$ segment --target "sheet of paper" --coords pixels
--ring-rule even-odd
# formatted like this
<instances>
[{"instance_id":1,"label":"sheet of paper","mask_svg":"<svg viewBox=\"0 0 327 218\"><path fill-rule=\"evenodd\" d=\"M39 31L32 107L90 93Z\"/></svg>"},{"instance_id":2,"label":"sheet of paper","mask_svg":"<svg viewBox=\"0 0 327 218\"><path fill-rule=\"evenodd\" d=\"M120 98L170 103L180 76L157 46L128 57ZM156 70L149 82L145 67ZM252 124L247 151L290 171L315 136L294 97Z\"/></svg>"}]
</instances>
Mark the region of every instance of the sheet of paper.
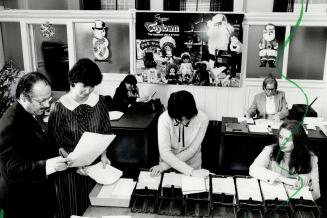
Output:
<instances>
[{"instance_id":1,"label":"sheet of paper","mask_svg":"<svg viewBox=\"0 0 327 218\"><path fill-rule=\"evenodd\" d=\"M103 185L97 196L99 198L110 198L113 196L121 196L122 198L126 197L131 196L131 195L136 184L137 183L133 181L133 179L120 178L116 183L109 185Z\"/></svg>"},{"instance_id":2,"label":"sheet of paper","mask_svg":"<svg viewBox=\"0 0 327 218\"><path fill-rule=\"evenodd\" d=\"M132 218L132 216L126 215L114 215L110 216L102 216L102 218Z\"/></svg>"},{"instance_id":3,"label":"sheet of paper","mask_svg":"<svg viewBox=\"0 0 327 218\"><path fill-rule=\"evenodd\" d=\"M163 187L171 187L173 184L175 188L181 188L182 186L182 174L173 172L169 173L164 173L163 177L162 186Z\"/></svg>"},{"instance_id":4,"label":"sheet of paper","mask_svg":"<svg viewBox=\"0 0 327 218\"><path fill-rule=\"evenodd\" d=\"M258 180L254 178L236 178L236 184L238 192L238 196L239 200L249 200L251 197L253 201L258 201L262 202L262 198Z\"/></svg>"},{"instance_id":5,"label":"sheet of paper","mask_svg":"<svg viewBox=\"0 0 327 218\"><path fill-rule=\"evenodd\" d=\"M323 117L304 117L303 122L303 124L307 124L316 125L314 124L319 123L323 121Z\"/></svg>"},{"instance_id":6,"label":"sheet of paper","mask_svg":"<svg viewBox=\"0 0 327 218\"><path fill-rule=\"evenodd\" d=\"M323 132L326 137L327 135L327 125L320 125L319 127L322 132Z\"/></svg>"},{"instance_id":7,"label":"sheet of paper","mask_svg":"<svg viewBox=\"0 0 327 218\"><path fill-rule=\"evenodd\" d=\"M309 200L313 201L313 197L311 191L309 190L309 186L306 186L302 188L298 189L293 189L288 186L285 186L286 188L287 193L289 198L296 199L300 199L302 197L304 198L302 199Z\"/></svg>"},{"instance_id":8,"label":"sheet of paper","mask_svg":"<svg viewBox=\"0 0 327 218\"><path fill-rule=\"evenodd\" d=\"M124 113L120 111L110 111L109 114L110 120L119 120L122 116Z\"/></svg>"},{"instance_id":9,"label":"sheet of paper","mask_svg":"<svg viewBox=\"0 0 327 218\"><path fill-rule=\"evenodd\" d=\"M285 201L289 199L288 198L285 188L283 184L279 182L275 182L272 184L266 183L268 182L261 181L260 183L263 196L264 199L267 200L275 200L276 198L281 201Z\"/></svg>"},{"instance_id":10,"label":"sheet of paper","mask_svg":"<svg viewBox=\"0 0 327 218\"><path fill-rule=\"evenodd\" d=\"M238 121L239 123L245 121L246 121L247 124L254 124L254 122L253 118L239 117L238 116Z\"/></svg>"},{"instance_id":11,"label":"sheet of paper","mask_svg":"<svg viewBox=\"0 0 327 218\"><path fill-rule=\"evenodd\" d=\"M98 183L100 184L107 185L115 183L122 175L124 173L120 170L115 168L110 165L107 164L105 168L103 168L103 166L102 162L98 162L97 164L86 167L87 174Z\"/></svg>"},{"instance_id":12,"label":"sheet of paper","mask_svg":"<svg viewBox=\"0 0 327 218\"><path fill-rule=\"evenodd\" d=\"M212 192L216 194L220 194L224 193L227 195L235 195L235 188L234 181L232 177L221 178L217 177L213 177L212 180Z\"/></svg>"},{"instance_id":13,"label":"sheet of paper","mask_svg":"<svg viewBox=\"0 0 327 218\"><path fill-rule=\"evenodd\" d=\"M73 152L68 155L68 159L69 157L72 161L72 163L71 167L79 167L86 166L90 165L93 161L103 153L113 140L114 139L116 135L107 135L95 133L88 132L84 132Z\"/></svg>"},{"instance_id":14,"label":"sheet of paper","mask_svg":"<svg viewBox=\"0 0 327 218\"><path fill-rule=\"evenodd\" d=\"M184 195L187 194L194 193L198 193L207 191L205 180L204 178L188 176L184 175L182 175L182 191Z\"/></svg>"},{"instance_id":15,"label":"sheet of paper","mask_svg":"<svg viewBox=\"0 0 327 218\"><path fill-rule=\"evenodd\" d=\"M268 130L266 125L259 125L255 124L257 125L249 125L248 128L249 126L249 130L250 132L259 133L268 133Z\"/></svg>"},{"instance_id":16,"label":"sheet of paper","mask_svg":"<svg viewBox=\"0 0 327 218\"><path fill-rule=\"evenodd\" d=\"M150 172L146 171L141 171L139 175L138 180L136 187L136 189L145 189L145 187L152 190L158 190L159 188L161 177L162 176L156 176L154 177L150 175Z\"/></svg>"},{"instance_id":17,"label":"sheet of paper","mask_svg":"<svg viewBox=\"0 0 327 218\"><path fill-rule=\"evenodd\" d=\"M94 217L87 217L83 216L71 215L71 217L69 218L96 218Z\"/></svg>"},{"instance_id":18,"label":"sheet of paper","mask_svg":"<svg viewBox=\"0 0 327 218\"><path fill-rule=\"evenodd\" d=\"M279 129L279 128L282 124L284 122L280 121L276 121L267 119L256 119L255 122L256 125L264 126L268 127L269 126L273 129Z\"/></svg>"}]
</instances>

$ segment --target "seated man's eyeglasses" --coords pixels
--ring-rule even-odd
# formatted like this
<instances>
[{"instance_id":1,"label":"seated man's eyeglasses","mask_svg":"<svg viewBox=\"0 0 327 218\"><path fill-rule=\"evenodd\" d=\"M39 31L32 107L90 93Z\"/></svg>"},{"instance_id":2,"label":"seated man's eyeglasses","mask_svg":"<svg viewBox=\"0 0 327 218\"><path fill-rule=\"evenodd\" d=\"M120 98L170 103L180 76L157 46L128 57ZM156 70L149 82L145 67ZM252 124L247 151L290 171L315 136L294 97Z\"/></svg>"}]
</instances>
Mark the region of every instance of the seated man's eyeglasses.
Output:
<instances>
[{"instance_id":1,"label":"seated man's eyeglasses","mask_svg":"<svg viewBox=\"0 0 327 218\"><path fill-rule=\"evenodd\" d=\"M271 91L271 92L275 90L275 88L265 88L265 91Z\"/></svg>"}]
</instances>

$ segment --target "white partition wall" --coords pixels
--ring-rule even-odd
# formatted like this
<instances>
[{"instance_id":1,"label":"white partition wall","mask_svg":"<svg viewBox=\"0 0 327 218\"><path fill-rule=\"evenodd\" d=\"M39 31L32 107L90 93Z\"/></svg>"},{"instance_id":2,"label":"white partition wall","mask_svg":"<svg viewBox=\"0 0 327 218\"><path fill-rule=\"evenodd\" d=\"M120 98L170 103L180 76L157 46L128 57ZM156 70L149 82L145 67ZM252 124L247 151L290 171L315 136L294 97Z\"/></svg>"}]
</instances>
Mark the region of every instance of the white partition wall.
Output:
<instances>
[{"instance_id":1,"label":"white partition wall","mask_svg":"<svg viewBox=\"0 0 327 218\"><path fill-rule=\"evenodd\" d=\"M247 54L248 48L248 32L252 25L263 25L270 23L286 27L286 35L290 33L291 28L296 22L298 15L285 13L281 14L275 13L246 13L243 25L243 31L242 80L242 86L238 88L171 85L145 84L139 84L140 90L144 95L151 95L156 91L155 98L160 98L162 102L166 105L170 94L175 91L184 89L190 91L194 96L197 104L200 109L207 113L210 119L215 120L220 120L222 116L242 116L250 104L254 95L258 92L262 91L262 82L263 78L249 78L246 76L247 62L247 58L252 56ZM135 70L135 11L55 11L5 10L0 12L0 22L19 22L20 26L22 45L22 51L24 62L24 70L27 72L36 70L37 63L35 58L34 37L31 27L35 24L42 24L48 21L52 24L62 25L66 25L68 50L69 68L71 68L77 59L77 47L82 45L77 45L76 34L76 23L93 23L97 18L107 23L121 23L129 25L129 58L130 72ZM315 97L319 97L312 107L318 112L318 115L327 119L327 87L326 83L327 79L327 55L325 55L325 60L323 72L323 79L317 80L295 80L306 92L310 103ZM97 92L106 95L113 95L120 82L126 75L119 72L103 72L104 76L104 80L97 88ZM290 106L295 103L305 103L305 98L301 91L295 87L282 77L279 81L279 89L286 92L286 98ZM306 14L303 18L301 25L308 27L323 27L327 28L327 15L314 15ZM287 76L289 48L285 48L282 70ZM326 48L326 43L320 46ZM112 52L123 52L118 50Z\"/></svg>"}]
</instances>

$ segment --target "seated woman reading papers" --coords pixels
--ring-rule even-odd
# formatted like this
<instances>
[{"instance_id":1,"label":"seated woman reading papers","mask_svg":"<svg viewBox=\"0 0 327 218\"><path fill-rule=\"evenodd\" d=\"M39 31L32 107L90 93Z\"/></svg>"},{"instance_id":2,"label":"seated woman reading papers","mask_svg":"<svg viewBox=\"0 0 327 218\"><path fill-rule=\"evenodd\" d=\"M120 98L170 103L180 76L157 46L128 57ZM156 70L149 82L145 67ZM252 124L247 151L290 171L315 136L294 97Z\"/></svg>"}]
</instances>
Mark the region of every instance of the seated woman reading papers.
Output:
<instances>
[{"instance_id":1,"label":"seated woman reading papers","mask_svg":"<svg viewBox=\"0 0 327 218\"><path fill-rule=\"evenodd\" d=\"M309 186L314 200L318 199L320 196L319 175L318 168L318 158L310 151L308 149L306 145L306 138L307 136L302 125L298 121L292 120L286 120L281 126L278 133L278 140L276 144L268 146L266 146L254 161L250 167L249 171L250 175L254 177L269 183L281 182L291 186L296 189L302 188L302 186Z\"/></svg>"},{"instance_id":2,"label":"seated woman reading papers","mask_svg":"<svg viewBox=\"0 0 327 218\"><path fill-rule=\"evenodd\" d=\"M70 154L75 148L84 132L90 132L104 134L110 134L111 128L108 108L103 97L93 93L94 87L102 82L102 74L98 66L91 59L80 59L68 73L68 78L70 85L70 91L58 100L50 112L49 123L49 131L50 135L55 141L58 147L63 148ZM78 215L82 215L89 205L89 199L88 195L96 183L90 178L86 174L82 168L70 168L57 179L56 183L59 202L58 212L56 217L68 217L73 214ZM101 156L101 160L103 164L111 164L104 151Z\"/></svg>"},{"instance_id":3,"label":"seated woman reading papers","mask_svg":"<svg viewBox=\"0 0 327 218\"><path fill-rule=\"evenodd\" d=\"M272 77L267 77L263 82L263 88L264 92L255 95L254 99L251 105L246 114L247 118L255 117L259 119L261 118L265 119L282 120L287 117L289 113L285 97L285 93L281 91L277 90L277 80Z\"/></svg>"},{"instance_id":4,"label":"seated woman reading papers","mask_svg":"<svg viewBox=\"0 0 327 218\"><path fill-rule=\"evenodd\" d=\"M140 98L139 89L136 84L137 84L137 81L134 75L130 74L124 78L124 79L116 90L113 99L113 109L116 110L124 112L128 111L133 109L133 107L136 103L137 102L146 102L150 100L150 98L148 97L144 97Z\"/></svg>"},{"instance_id":5,"label":"seated woman reading papers","mask_svg":"<svg viewBox=\"0 0 327 218\"><path fill-rule=\"evenodd\" d=\"M172 168L186 175L206 178L209 174L209 170L201 169L202 162L201 151L201 144L206 132L208 124L208 118L203 112L198 110L196 107L195 101L191 93L184 91L178 91L170 95L168 102L168 110L161 114L158 121L158 141L160 157L159 165L155 166L150 169L152 177L158 175L167 169Z\"/></svg>"}]
</instances>

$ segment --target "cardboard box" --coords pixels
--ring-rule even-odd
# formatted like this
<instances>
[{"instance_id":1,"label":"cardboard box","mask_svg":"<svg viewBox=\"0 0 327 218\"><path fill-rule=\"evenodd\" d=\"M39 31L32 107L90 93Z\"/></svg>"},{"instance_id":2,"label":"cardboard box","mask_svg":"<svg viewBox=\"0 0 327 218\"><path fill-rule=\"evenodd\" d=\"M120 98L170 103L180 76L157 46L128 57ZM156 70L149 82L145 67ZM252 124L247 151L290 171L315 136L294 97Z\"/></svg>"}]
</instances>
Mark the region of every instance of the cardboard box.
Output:
<instances>
[{"instance_id":1,"label":"cardboard box","mask_svg":"<svg viewBox=\"0 0 327 218\"><path fill-rule=\"evenodd\" d=\"M92 191L90 192L89 196L91 204L91 205L96 206L103 206L124 207L129 207L130 202L132 193L136 184L132 179L121 178L115 183L111 185L106 185L96 184Z\"/></svg>"}]
</instances>

